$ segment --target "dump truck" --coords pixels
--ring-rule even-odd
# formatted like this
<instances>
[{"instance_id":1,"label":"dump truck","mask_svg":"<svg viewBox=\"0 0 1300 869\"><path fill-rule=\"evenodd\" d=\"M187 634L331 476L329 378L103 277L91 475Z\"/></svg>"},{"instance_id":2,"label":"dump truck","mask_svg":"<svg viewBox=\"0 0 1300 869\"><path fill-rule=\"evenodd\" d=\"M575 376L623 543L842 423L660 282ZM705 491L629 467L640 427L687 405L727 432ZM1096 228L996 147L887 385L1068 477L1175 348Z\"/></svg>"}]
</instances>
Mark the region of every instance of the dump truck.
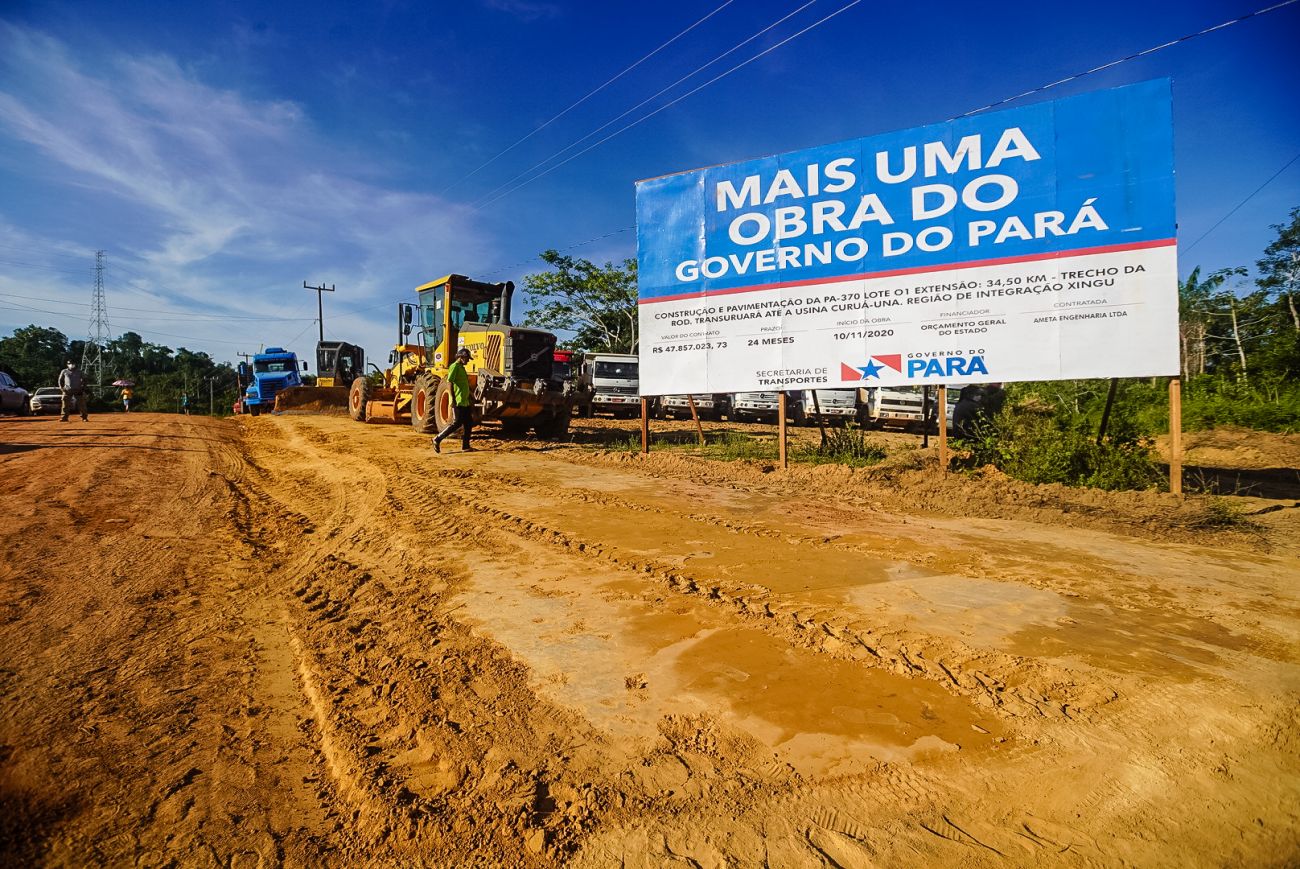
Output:
<instances>
[{"instance_id":1,"label":"dump truck","mask_svg":"<svg viewBox=\"0 0 1300 869\"><path fill-rule=\"evenodd\" d=\"M514 282L486 283L453 273L416 288L418 303L398 303L398 340L382 378L356 377L351 384L348 405L351 418L364 422L408 422L419 434L435 433L451 423L454 415L451 388L446 376L453 357L462 348L472 355L466 367L471 385L474 421L500 421L504 432L519 434L531 428L546 439L566 436L573 408L582 395L574 380L555 376L556 335L542 330L520 327L510 323Z\"/></svg>"},{"instance_id":2,"label":"dump truck","mask_svg":"<svg viewBox=\"0 0 1300 869\"><path fill-rule=\"evenodd\" d=\"M586 395L580 407L583 416L591 416L598 412L609 412L616 417L632 417L640 414L639 357L631 354L589 353L583 357L579 381Z\"/></svg>"},{"instance_id":3,"label":"dump truck","mask_svg":"<svg viewBox=\"0 0 1300 869\"><path fill-rule=\"evenodd\" d=\"M659 415L666 418L683 419L691 417L690 402L694 401L697 417L721 421L730 407L730 396L723 393L706 393L689 396L683 395L672 395L664 396L659 399Z\"/></svg>"},{"instance_id":4,"label":"dump truck","mask_svg":"<svg viewBox=\"0 0 1300 869\"><path fill-rule=\"evenodd\" d=\"M736 393L733 397L729 411L729 418L733 421L757 421L768 420L774 422L779 418L779 393L770 391Z\"/></svg>"},{"instance_id":5,"label":"dump truck","mask_svg":"<svg viewBox=\"0 0 1300 869\"><path fill-rule=\"evenodd\" d=\"M240 363L239 374L241 381L248 384L243 397L243 409L254 417L264 411L269 412L274 409L277 396L283 390L303 385L299 372L300 364L294 352L278 347L270 347L252 357L252 363ZM301 370L306 370L307 361L301 361Z\"/></svg>"},{"instance_id":6,"label":"dump truck","mask_svg":"<svg viewBox=\"0 0 1300 869\"><path fill-rule=\"evenodd\" d=\"M857 420L859 413L857 389L819 389L815 390L803 390L791 393L793 409L792 416L795 424L816 425L819 414L823 422L848 422Z\"/></svg>"}]
</instances>

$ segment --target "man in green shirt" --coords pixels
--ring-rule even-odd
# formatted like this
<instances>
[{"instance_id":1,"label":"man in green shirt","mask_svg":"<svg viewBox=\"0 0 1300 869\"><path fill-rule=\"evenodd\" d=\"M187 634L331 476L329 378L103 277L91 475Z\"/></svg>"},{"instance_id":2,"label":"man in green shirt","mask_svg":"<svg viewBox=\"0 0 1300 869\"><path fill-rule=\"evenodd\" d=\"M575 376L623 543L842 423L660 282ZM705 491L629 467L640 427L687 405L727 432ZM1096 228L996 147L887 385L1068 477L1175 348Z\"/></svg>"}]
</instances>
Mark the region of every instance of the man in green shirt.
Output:
<instances>
[{"instance_id":1,"label":"man in green shirt","mask_svg":"<svg viewBox=\"0 0 1300 869\"><path fill-rule=\"evenodd\" d=\"M458 428L462 429L462 451L473 451L470 441L472 425L472 413L469 380L465 365L471 355L468 349L462 348L456 352L455 360L448 369L447 380L451 388L454 407L454 420L434 438L432 445L435 452L440 454L440 443Z\"/></svg>"}]
</instances>

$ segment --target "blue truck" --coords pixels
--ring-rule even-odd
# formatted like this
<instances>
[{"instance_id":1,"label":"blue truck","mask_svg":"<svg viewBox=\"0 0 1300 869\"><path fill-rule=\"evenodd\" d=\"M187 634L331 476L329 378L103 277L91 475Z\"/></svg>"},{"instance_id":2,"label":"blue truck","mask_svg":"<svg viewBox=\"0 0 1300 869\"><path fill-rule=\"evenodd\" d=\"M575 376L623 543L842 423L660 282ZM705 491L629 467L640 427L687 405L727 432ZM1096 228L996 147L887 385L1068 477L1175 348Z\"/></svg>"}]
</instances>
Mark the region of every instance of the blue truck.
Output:
<instances>
[{"instance_id":1,"label":"blue truck","mask_svg":"<svg viewBox=\"0 0 1300 869\"><path fill-rule=\"evenodd\" d=\"M288 388L303 385L300 375L300 364L295 353L276 347L271 347L253 356L251 366L247 363L240 363L239 370L241 383L248 383L242 401L244 410L253 416L257 416L263 411L271 412L274 408L276 395ZM305 360L301 362L301 370L306 370L308 364Z\"/></svg>"}]
</instances>

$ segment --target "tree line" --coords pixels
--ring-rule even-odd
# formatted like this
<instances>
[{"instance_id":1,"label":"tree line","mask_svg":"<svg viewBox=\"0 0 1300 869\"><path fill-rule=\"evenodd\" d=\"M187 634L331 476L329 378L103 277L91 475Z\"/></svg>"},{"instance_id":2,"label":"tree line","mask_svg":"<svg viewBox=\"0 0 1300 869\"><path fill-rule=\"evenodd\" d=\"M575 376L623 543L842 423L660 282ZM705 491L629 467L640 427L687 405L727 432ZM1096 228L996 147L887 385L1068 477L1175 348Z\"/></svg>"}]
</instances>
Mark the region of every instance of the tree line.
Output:
<instances>
[{"instance_id":1,"label":"tree line","mask_svg":"<svg viewBox=\"0 0 1300 869\"><path fill-rule=\"evenodd\" d=\"M134 382L134 403L140 410L161 412L178 410L183 395L188 395L193 410L207 410L210 394L216 412L228 412L237 395L236 375L231 365L214 361L208 354L183 348L175 349L146 341L138 333L127 331L101 348L105 366L105 386L119 379ZM0 368L11 374L19 385L32 392L41 387L55 386L59 372L70 358L80 364L86 345L83 340L70 340L57 329L34 325L16 328L11 336L0 338ZM115 404L116 390L107 388L92 397L92 407L104 408Z\"/></svg>"}]
</instances>

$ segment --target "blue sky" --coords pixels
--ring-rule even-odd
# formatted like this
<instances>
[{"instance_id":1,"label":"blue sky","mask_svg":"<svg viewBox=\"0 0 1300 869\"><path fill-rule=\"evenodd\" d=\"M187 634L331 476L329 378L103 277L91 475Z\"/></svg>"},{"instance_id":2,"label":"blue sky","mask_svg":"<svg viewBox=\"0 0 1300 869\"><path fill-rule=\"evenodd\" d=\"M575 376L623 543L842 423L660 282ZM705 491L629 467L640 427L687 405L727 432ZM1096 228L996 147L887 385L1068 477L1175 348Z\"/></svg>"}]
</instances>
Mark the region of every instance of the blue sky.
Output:
<instances>
[{"instance_id":1,"label":"blue sky","mask_svg":"<svg viewBox=\"0 0 1300 869\"><path fill-rule=\"evenodd\" d=\"M634 182L638 179L940 121L1266 6L1269 2L914 4L858 3L817 25L851 0L708 0L651 4L510 0L266 3L4 2L0 4L0 335L31 322L86 336L95 249L107 251L106 287L112 330L135 330L156 343L207 351L221 361L277 343L311 356L316 299L302 281L338 286L325 300L326 336L355 341L381 363L395 337L394 303L423 281L450 272L520 283L546 247L602 262L635 256ZM1299 3L1012 104L1166 76L1173 80L1181 269L1251 265L1300 196L1300 162L1294 164L1208 236L1201 236L1300 151L1296 83L1300 80ZM555 164L810 25L804 34L561 165ZM733 48L725 57L657 97L657 93Z\"/></svg>"}]
</instances>

